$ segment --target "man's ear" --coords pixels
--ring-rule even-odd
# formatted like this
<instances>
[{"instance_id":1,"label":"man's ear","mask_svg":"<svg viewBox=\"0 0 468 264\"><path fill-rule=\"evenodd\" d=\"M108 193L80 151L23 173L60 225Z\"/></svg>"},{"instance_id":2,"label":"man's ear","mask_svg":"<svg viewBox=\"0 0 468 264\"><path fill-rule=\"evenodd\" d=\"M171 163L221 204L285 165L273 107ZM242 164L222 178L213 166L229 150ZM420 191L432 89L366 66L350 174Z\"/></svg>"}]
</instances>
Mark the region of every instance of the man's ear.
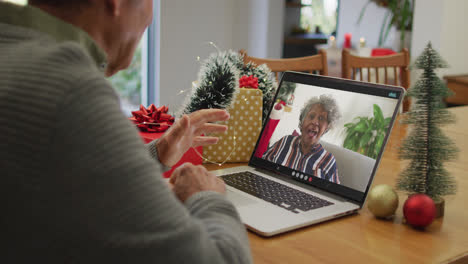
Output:
<instances>
[{"instance_id":1,"label":"man's ear","mask_svg":"<svg viewBox=\"0 0 468 264\"><path fill-rule=\"evenodd\" d=\"M113 16L119 16L121 11L122 5L123 0L105 0L106 8L110 15L111 14Z\"/></svg>"}]
</instances>

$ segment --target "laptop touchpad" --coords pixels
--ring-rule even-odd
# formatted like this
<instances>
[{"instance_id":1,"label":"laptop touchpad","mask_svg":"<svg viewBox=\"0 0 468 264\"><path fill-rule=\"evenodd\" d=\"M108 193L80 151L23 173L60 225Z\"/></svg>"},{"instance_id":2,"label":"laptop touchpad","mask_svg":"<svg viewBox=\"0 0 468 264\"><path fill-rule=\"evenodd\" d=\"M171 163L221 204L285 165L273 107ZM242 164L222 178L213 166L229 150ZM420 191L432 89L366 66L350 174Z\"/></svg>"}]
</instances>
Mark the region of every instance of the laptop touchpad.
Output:
<instances>
[{"instance_id":1,"label":"laptop touchpad","mask_svg":"<svg viewBox=\"0 0 468 264\"><path fill-rule=\"evenodd\" d=\"M239 194L231 190L227 189L226 194L227 197L229 201L233 202L236 206L245 206L253 204L258 202L256 200L252 199L241 194Z\"/></svg>"}]
</instances>

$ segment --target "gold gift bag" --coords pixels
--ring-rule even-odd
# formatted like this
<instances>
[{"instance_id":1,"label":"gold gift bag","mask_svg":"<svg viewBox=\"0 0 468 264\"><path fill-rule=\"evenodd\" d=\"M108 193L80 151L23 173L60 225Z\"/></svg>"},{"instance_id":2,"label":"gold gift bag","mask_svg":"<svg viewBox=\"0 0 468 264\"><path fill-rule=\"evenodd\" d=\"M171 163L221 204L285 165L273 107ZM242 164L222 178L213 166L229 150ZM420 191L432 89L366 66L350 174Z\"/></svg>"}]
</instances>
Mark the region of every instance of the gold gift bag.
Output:
<instances>
[{"instance_id":1,"label":"gold gift bag","mask_svg":"<svg viewBox=\"0 0 468 264\"><path fill-rule=\"evenodd\" d=\"M262 91L258 89L245 88L241 88L233 104L227 110L230 114L230 119L225 122L220 122L220 124L226 124L229 130L224 133L212 134L220 138L216 145L211 145L203 148L204 163L215 162L219 163L230 162L248 162L253 151L262 126L262 112L263 98Z\"/></svg>"}]
</instances>

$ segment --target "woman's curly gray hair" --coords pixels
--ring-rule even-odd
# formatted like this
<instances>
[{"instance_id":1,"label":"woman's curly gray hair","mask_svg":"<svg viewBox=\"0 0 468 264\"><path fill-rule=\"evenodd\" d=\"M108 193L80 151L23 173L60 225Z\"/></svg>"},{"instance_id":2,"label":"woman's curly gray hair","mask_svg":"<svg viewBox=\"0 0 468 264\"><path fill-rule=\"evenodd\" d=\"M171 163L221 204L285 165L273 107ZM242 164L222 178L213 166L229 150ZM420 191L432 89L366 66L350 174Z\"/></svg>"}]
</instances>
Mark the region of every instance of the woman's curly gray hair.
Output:
<instances>
[{"instance_id":1,"label":"woman's curly gray hair","mask_svg":"<svg viewBox=\"0 0 468 264\"><path fill-rule=\"evenodd\" d=\"M331 95L327 95L323 94L324 95L316 96L311 98L306 102L301 110L299 120L299 127L301 127L304 120L308 112L309 112L313 105L319 104L323 106L323 107L327 113L328 130L334 126L336 122L341 116L338 106L335 99Z\"/></svg>"}]
</instances>

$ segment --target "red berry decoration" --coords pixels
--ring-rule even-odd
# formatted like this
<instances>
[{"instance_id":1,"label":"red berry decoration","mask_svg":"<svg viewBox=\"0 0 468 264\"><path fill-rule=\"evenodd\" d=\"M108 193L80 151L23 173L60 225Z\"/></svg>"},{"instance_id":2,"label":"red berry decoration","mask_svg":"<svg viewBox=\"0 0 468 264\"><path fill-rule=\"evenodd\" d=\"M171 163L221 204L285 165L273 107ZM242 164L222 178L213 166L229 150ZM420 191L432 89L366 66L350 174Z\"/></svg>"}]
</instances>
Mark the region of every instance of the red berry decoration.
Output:
<instances>
[{"instance_id":1,"label":"red berry decoration","mask_svg":"<svg viewBox=\"0 0 468 264\"><path fill-rule=\"evenodd\" d=\"M418 228L423 228L431 224L435 217L436 213L436 209L434 201L428 196L424 194L414 194L409 196L405 203L404 202L403 211L404 216L407 222L411 225Z\"/></svg>"},{"instance_id":2,"label":"red berry decoration","mask_svg":"<svg viewBox=\"0 0 468 264\"><path fill-rule=\"evenodd\" d=\"M239 80L239 87L242 88L249 88L258 89L258 77L255 77L252 75L248 76L242 76Z\"/></svg>"},{"instance_id":3,"label":"red berry decoration","mask_svg":"<svg viewBox=\"0 0 468 264\"><path fill-rule=\"evenodd\" d=\"M283 105L279 103L277 103L274 108L276 110L281 110L283 107Z\"/></svg>"}]
</instances>

